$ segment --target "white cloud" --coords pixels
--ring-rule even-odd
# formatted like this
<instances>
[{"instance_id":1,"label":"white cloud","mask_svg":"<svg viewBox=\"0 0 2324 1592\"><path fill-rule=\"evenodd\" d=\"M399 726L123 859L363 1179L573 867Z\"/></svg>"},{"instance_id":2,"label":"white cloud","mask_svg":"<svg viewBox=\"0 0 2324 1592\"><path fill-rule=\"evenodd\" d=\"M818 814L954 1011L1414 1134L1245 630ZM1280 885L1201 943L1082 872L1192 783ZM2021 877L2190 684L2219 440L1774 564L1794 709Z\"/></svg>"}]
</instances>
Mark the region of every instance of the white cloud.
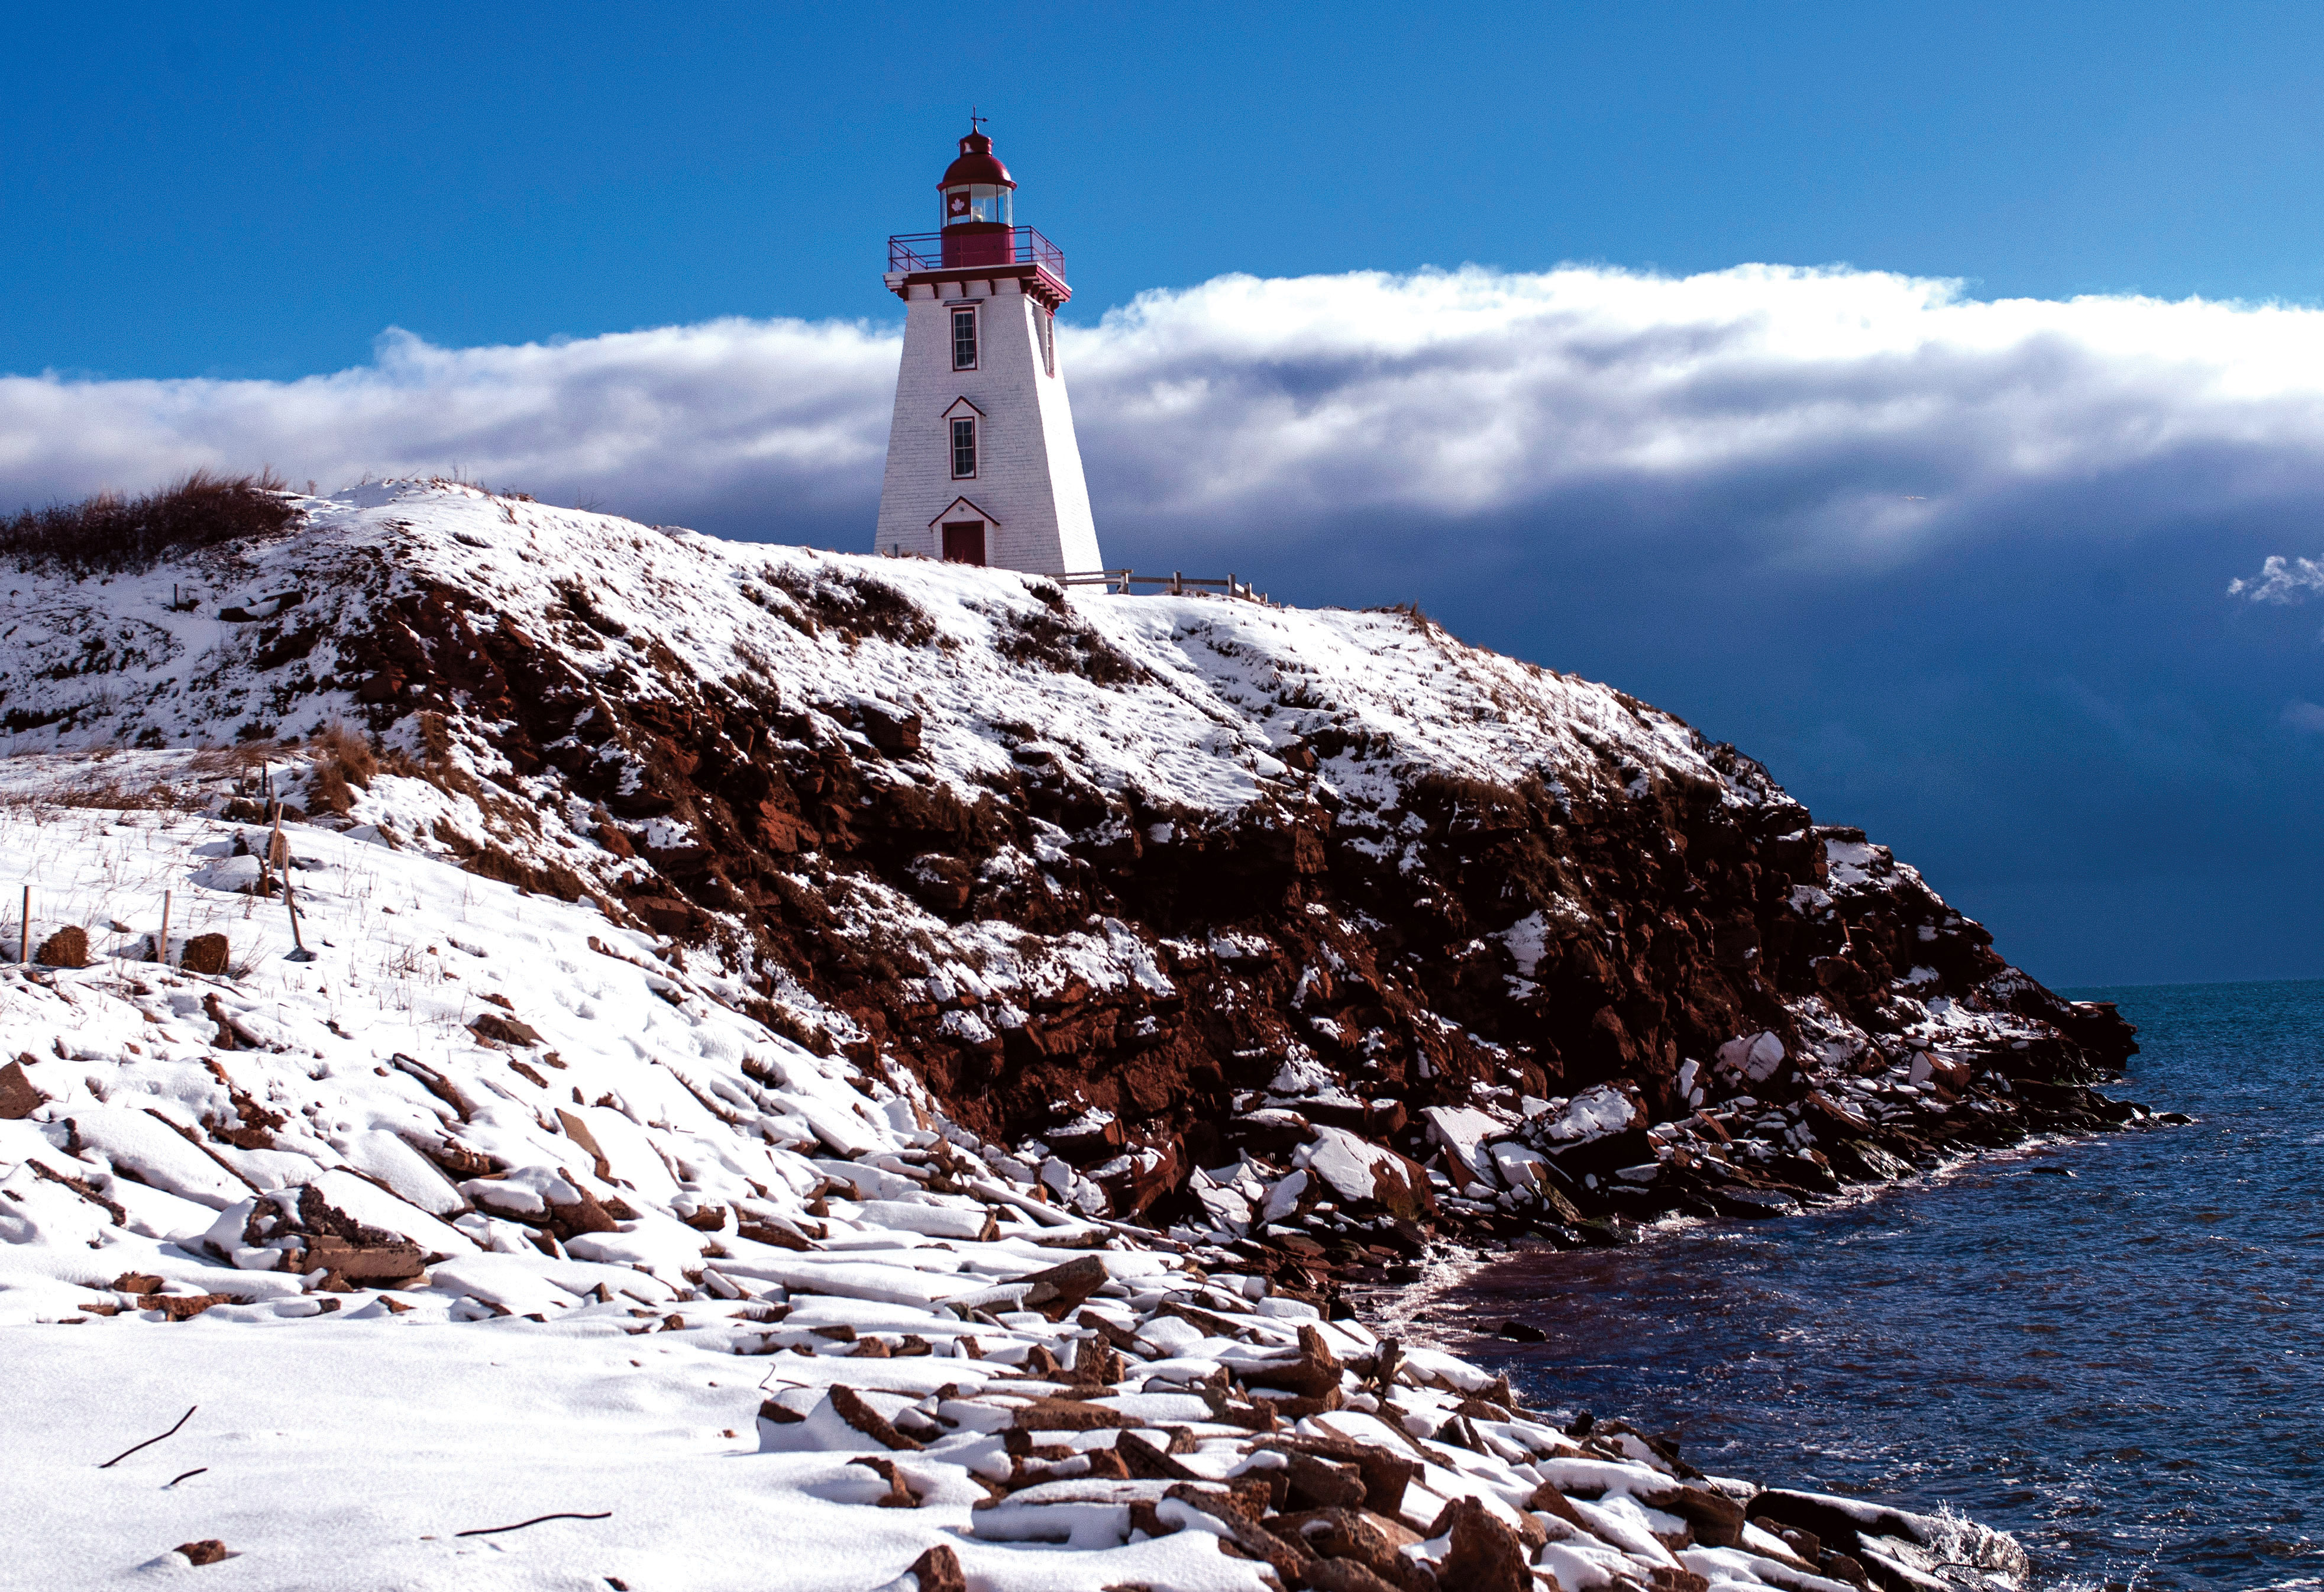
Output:
<instances>
[{"instance_id":1,"label":"white cloud","mask_svg":"<svg viewBox=\"0 0 2324 1592\"><path fill-rule=\"evenodd\" d=\"M2295 699L2286 704L2282 712L2282 721L2289 727L2305 734L2324 733L2324 707L2301 699Z\"/></svg>"},{"instance_id":2,"label":"white cloud","mask_svg":"<svg viewBox=\"0 0 2324 1592\"><path fill-rule=\"evenodd\" d=\"M1746 266L1679 280L1598 268L1217 281L1148 295L1062 339L1102 524L1231 539L1261 528L1296 533L1373 520L1521 516L1567 534L1717 536L1766 556L1884 564L1941 542L2019 535L2116 537L2191 518L2324 507L2324 311L2121 297L1977 302L1949 282L1867 272ZM144 486L189 467L273 465L300 481L456 467L492 483L733 532L869 541L897 353L893 332L870 324L729 320L552 344L448 350L392 332L371 366L293 382L0 380L0 504Z\"/></svg>"},{"instance_id":3,"label":"white cloud","mask_svg":"<svg viewBox=\"0 0 2324 1592\"><path fill-rule=\"evenodd\" d=\"M0 502L78 496L100 488L139 489L199 466L239 471L270 463L296 482L314 477L327 488L373 475L457 470L491 485L678 523L692 514L754 516L770 528L845 515L878 487L897 354L893 338L863 324L726 320L557 343L447 350L397 330L382 337L372 366L294 381L0 379Z\"/></svg>"},{"instance_id":4,"label":"white cloud","mask_svg":"<svg viewBox=\"0 0 2324 1592\"><path fill-rule=\"evenodd\" d=\"M2302 557L2288 560L2279 554L2265 557L2259 577L2236 578L2228 583L2227 595L2245 597L2255 602L2289 604L2302 601L2308 593L2324 588L2324 562Z\"/></svg>"}]
</instances>

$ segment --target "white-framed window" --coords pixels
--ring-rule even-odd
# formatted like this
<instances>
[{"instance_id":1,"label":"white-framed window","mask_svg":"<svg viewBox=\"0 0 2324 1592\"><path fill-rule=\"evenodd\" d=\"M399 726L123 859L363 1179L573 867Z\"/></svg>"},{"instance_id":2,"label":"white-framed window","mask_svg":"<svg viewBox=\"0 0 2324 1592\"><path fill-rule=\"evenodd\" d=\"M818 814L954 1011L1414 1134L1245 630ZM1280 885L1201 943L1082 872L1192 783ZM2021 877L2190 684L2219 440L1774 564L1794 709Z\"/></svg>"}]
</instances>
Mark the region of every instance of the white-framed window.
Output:
<instances>
[{"instance_id":1,"label":"white-framed window","mask_svg":"<svg viewBox=\"0 0 2324 1592\"><path fill-rule=\"evenodd\" d=\"M975 419L968 416L955 417L950 422L950 440L952 461L953 479L973 479L977 473L977 441Z\"/></svg>"},{"instance_id":2,"label":"white-framed window","mask_svg":"<svg viewBox=\"0 0 2324 1592\"><path fill-rule=\"evenodd\" d=\"M953 366L954 370L974 370L978 365L978 342L977 312L971 308L955 308L951 312Z\"/></svg>"},{"instance_id":3,"label":"white-framed window","mask_svg":"<svg viewBox=\"0 0 2324 1592\"><path fill-rule=\"evenodd\" d=\"M1045 374L1052 377L1056 374L1055 350L1054 311L1045 305L1037 305L1035 313L1038 338Z\"/></svg>"}]
</instances>

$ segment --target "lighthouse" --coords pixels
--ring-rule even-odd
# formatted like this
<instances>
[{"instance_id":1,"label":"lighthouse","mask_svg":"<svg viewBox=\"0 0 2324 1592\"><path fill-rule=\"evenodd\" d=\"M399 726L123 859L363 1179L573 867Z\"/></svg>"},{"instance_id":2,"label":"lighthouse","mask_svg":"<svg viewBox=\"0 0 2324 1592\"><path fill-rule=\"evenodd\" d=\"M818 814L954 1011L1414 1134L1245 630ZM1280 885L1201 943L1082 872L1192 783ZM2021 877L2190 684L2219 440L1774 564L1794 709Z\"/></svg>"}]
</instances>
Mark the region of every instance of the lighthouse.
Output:
<instances>
[{"instance_id":1,"label":"lighthouse","mask_svg":"<svg viewBox=\"0 0 2324 1592\"><path fill-rule=\"evenodd\" d=\"M1038 232L1013 222L1014 180L974 119L938 185L943 228L936 233L891 236L885 282L906 304L906 326L877 531L877 551L1047 574L1094 572L1102 567L1055 335L1054 314L1069 297L1063 253Z\"/></svg>"}]
</instances>

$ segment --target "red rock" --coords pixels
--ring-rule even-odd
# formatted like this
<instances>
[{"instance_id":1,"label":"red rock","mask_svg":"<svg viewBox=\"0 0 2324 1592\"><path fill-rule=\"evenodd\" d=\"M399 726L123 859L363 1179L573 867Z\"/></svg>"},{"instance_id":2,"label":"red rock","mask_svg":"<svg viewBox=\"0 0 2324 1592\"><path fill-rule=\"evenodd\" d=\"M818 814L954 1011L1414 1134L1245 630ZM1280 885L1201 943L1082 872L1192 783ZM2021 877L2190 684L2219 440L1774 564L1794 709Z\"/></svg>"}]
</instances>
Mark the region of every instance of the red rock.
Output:
<instances>
[{"instance_id":1,"label":"red rock","mask_svg":"<svg viewBox=\"0 0 2324 1592\"><path fill-rule=\"evenodd\" d=\"M332 1233L311 1238L300 1263L308 1273L320 1266L332 1272L349 1283L407 1282L423 1273L426 1254L415 1243L396 1242L361 1247Z\"/></svg>"},{"instance_id":2,"label":"red rock","mask_svg":"<svg viewBox=\"0 0 2324 1592\"><path fill-rule=\"evenodd\" d=\"M1287 1484L1289 1503L1302 1509L1334 1508L1348 1509L1359 1507L1366 1502L1367 1491L1357 1467L1296 1451L1287 1456Z\"/></svg>"},{"instance_id":3,"label":"red rock","mask_svg":"<svg viewBox=\"0 0 2324 1592\"><path fill-rule=\"evenodd\" d=\"M1366 1508L1379 1514L1391 1517L1400 1513L1406 1486L1420 1475L1421 1467L1414 1458L1348 1439L1284 1434L1268 1439L1261 1446L1288 1452L1302 1452L1355 1466L1366 1485Z\"/></svg>"},{"instance_id":4,"label":"red rock","mask_svg":"<svg viewBox=\"0 0 2324 1592\"><path fill-rule=\"evenodd\" d=\"M221 1540L208 1539L180 1544L175 1551L184 1556L195 1566L207 1566L221 1562L228 1556L228 1550Z\"/></svg>"},{"instance_id":5,"label":"red rock","mask_svg":"<svg viewBox=\"0 0 2324 1592\"><path fill-rule=\"evenodd\" d=\"M661 896L648 895L629 899L627 907L657 933L675 938L682 937L691 932L698 918L697 910L684 900Z\"/></svg>"},{"instance_id":6,"label":"red rock","mask_svg":"<svg viewBox=\"0 0 2324 1592\"><path fill-rule=\"evenodd\" d=\"M1745 1511L1743 1505L1725 1495L1703 1486L1674 1486L1665 1491L1638 1496L1638 1501L1645 1506L1674 1515L1687 1522L1697 1541L1711 1547L1734 1547L1739 1542Z\"/></svg>"},{"instance_id":7,"label":"red rock","mask_svg":"<svg viewBox=\"0 0 2324 1592\"><path fill-rule=\"evenodd\" d=\"M909 1572L918 1579L918 1592L966 1592L965 1578L954 1550L949 1545L938 1544L925 1550L909 1568Z\"/></svg>"},{"instance_id":8,"label":"red rock","mask_svg":"<svg viewBox=\"0 0 2324 1592\"><path fill-rule=\"evenodd\" d=\"M1449 1550L1438 1571L1440 1584L1471 1592L1534 1592L1534 1581L1522 1542L1512 1530L1475 1498L1461 1498L1448 1504L1429 1532L1431 1537L1451 1534Z\"/></svg>"},{"instance_id":9,"label":"red rock","mask_svg":"<svg viewBox=\"0 0 2324 1592\"><path fill-rule=\"evenodd\" d=\"M0 1119L19 1120L27 1117L43 1103L46 1097L32 1084L21 1060L10 1062L0 1068Z\"/></svg>"},{"instance_id":10,"label":"red rock","mask_svg":"<svg viewBox=\"0 0 2324 1592\"><path fill-rule=\"evenodd\" d=\"M875 1501L877 1506L886 1508L917 1508L921 1506L921 1497L908 1486L892 1461L879 1457L858 1457L848 1461L849 1465L868 1468L889 1484L889 1495Z\"/></svg>"},{"instance_id":11,"label":"red rock","mask_svg":"<svg viewBox=\"0 0 2324 1592\"><path fill-rule=\"evenodd\" d=\"M1365 1564L1352 1558L1333 1558L1321 1560L1305 1568L1305 1585L1315 1592L1406 1592L1399 1584L1387 1579Z\"/></svg>"},{"instance_id":12,"label":"red rock","mask_svg":"<svg viewBox=\"0 0 2324 1592\"><path fill-rule=\"evenodd\" d=\"M542 1041L538 1031L519 1020L487 1012L476 1017L467 1026L481 1039L512 1046L535 1047Z\"/></svg>"},{"instance_id":13,"label":"red rock","mask_svg":"<svg viewBox=\"0 0 2324 1592\"><path fill-rule=\"evenodd\" d=\"M1108 1274L1102 1262L1093 1256L1085 1256L1011 1281L1031 1285L1019 1308L1038 1310L1055 1323L1078 1309L1107 1282Z\"/></svg>"},{"instance_id":14,"label":"red rock","mask_svg":"<svg viewBox=\"0 0 2324 1592\"><path fill-rule=\"evenodd\" d=\"M901 1451L918 1451L924 1445L899 1431L851 1388L844 1384L834 1384L828 1394L835 1412L850 1426L890 1449Z\"/></svg>"},{"instance_id":15,"label":"red rock","mask_svg":"<svg viewBox=\"0 0 2324 1592\"><path fill-rule=\"evenodd\" d=\"M180 966L184 971L213 976L226 974L230 958L230 943L226 934L211 932L195 936L186 941L180 953Z\"/></svg>"}]
</instances>

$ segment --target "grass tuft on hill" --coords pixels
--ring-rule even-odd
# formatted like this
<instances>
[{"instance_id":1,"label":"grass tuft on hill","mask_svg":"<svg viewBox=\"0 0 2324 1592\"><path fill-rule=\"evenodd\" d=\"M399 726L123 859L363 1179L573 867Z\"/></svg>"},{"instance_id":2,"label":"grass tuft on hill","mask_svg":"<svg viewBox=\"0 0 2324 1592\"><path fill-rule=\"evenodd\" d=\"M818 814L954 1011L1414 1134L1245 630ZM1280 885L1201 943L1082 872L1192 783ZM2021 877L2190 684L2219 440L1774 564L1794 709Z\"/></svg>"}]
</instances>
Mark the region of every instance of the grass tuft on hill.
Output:
<instances>
[{"instance_id":1,"label":"grass tuft on hill","mask_svg":"<svg viewBox=\"0 0 2324 1592\"><path fill-rule=\"evenodd\" d=\"M224 477L198 469L172 486L132 499L106 492L79 502L27 510L0 523L0 555L20 569L60 568L78 574L129 572L146 569L169 553L282 532L299 517L283 482L270 469L253 475Z\"/></svg>"}]
</instances>

